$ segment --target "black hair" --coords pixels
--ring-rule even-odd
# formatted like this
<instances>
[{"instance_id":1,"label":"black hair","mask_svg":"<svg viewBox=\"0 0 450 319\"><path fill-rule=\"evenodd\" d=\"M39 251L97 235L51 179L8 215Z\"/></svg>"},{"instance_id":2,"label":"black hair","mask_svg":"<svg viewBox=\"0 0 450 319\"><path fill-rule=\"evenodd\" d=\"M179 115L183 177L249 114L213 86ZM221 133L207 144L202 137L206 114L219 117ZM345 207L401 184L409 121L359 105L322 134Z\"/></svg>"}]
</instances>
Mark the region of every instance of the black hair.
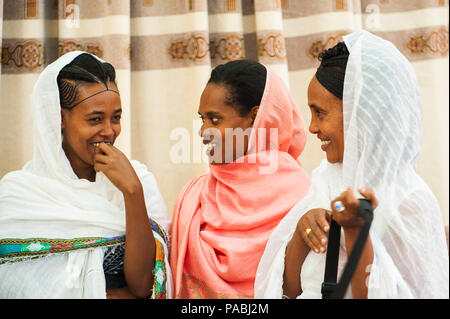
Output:
<instances>
[{"instance_id":1,"label":"black hair","mask_svg":"<svg viewBox=\"0 0 450 319\"><path fill-rule=\"evenodd\" d=\"M103 83L106 87L108 82L113 82L115 85L115 70L113 66L106 62L102 62L90 54L82 53L71 62L61 69L58 75L57 80L59 91L61 108L70 109L77 98L79 86L89 83Z\"/></svg>"},{"instance_id":2,"label":"black hair","mask_svg":"<svg viewBox=\"0 0 450 319\"><path fill-rule=\"evenodd\" d=\"M208 84L212 83L218 85L223 85L229 90L225 103L230 106L234 107L240 116L243 117L247 115L254 106L259 106L264 92L267 74L266 68L261 64L255 61L249 60L236 60L217 66L212 72Z\"/></svg>"},{"instance_id":3,"label":"black hair","mask_svg":"<svg viewBox=\"0 0 450 319\"><path fill-rule=\"evenodd\" d=\"M345 72L349 56L349 52L344 42L339 42L338 44L331 48L320 53L318 57L321 63L315 75L317 79L327 90L340 99L344 98L343 97L343 90L344 86Z\"/></svg>"},{"instance_id":4,"label":"black hair","mask_svg":"<svg viewBox=\"0 0 450 319\"><path fill-rule=\"evenodd\" d=\"M345 71L349 55L349 52L344 42L340 42L333 47L321 52L318 56L319 61L321 61L321 66L326 67L332 67L340 70L345 73Z\"/></svg>"}]
</instances>

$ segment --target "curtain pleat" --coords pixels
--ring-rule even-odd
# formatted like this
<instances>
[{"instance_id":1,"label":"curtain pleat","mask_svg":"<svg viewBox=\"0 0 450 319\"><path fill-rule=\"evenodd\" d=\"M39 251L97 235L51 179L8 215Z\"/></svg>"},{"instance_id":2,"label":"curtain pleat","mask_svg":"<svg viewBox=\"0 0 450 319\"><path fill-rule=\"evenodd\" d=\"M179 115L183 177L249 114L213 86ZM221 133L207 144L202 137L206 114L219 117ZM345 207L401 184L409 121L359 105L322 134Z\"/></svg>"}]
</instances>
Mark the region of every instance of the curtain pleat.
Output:
<instances>
[{"instance_id":1,"label":"curtain pleat","mask_svg":"<svg viewBox=\"0 0 450 319\"><path fill-rule=\"evenodd\" d=\"M444 220L448 225L449 143L448 107L449 101L449 37L448 0L419 0L405 1L381 0L170 0L0 0L0 41L1 45L0 86L0 177L12 170L20 169L32 156L32 124L29 112L29 97L38 75L46 66L64 53L74 50L86 50L113 64L116 68L123 109L122 132L116 145L130 157L146 164L156 177L170 213L179 191L191 178L208 170L198 132L200 124L197 114L199 99L213 67L228 61L245 58L259 61L282 77L291 90L306 123L310 120L306 94L308 84L320 62L316 59L320 52L336 44L344 34L364 28L392 42L412 62L420 84L423 101L423 152L418 164L419 171L436 195L440 203ZM317 139L309 134L307 145L299 160L310 173L324 157Z\"/></svg>"}]
</instances>

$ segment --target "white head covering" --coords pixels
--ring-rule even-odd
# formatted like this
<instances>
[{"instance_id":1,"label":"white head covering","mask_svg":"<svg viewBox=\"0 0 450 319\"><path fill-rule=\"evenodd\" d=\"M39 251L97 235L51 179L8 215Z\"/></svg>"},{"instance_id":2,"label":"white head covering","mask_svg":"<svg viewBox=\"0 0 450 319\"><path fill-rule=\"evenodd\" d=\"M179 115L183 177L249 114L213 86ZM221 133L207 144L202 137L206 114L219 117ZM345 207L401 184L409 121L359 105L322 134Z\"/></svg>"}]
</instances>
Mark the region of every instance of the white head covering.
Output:
<instances>
[{"instance_id":1,"label":"white head covering","mask_svg":"<svg viewBox=\"0 0 450 319\"><path fill-rule=\"evenodd\" d=\"M442 217L436 198L417 172L416 165L421 149L421 103L418 84L411 63L390 43L363 30L344 36L344 41L350 53L346 69L343 97L344 137L345 142L343 163L333 165L324 160L312 175L312 186L307 196L293 208L272 234L260 263L255 284L255 298L278 298L282 295L285 249L301 216L312 208L324 208L330 210L330 201L351 185L355 190L360 187L373 189L380 205L374 210L374 219L370 232L374 253L374 260L370 270L368 298L449 298L449 264ZM325 255L310 252L304 262L301 274L302 298L321 298L320 289L324 273ZM346 261L345 247L341 246L339 266L341 273ZM351 288L346 295L351 297Z\"/></svg>"},{"instance_id":2,"label":"white head covering","mask_svg":"<svg viewBox=\"0 0 450 319\"><path fill-rule=\"evenodd\" d=\"M61 123L61 112L57 79L60 70L79 55L86 52L76 51L66 54L45 68L36 82L31 99L31 109L33 122L34 148L33 159L21 170L8 173L0 182L0 239L11 238L25 239L32 238L55 238L62 239L121 236L125 234L125 207L122 194L103 173L97 173L95 182L77 178L62 148ZM102 267L104 248L77 250L35 260L17 262L0 265L0 298L80 298L105 298L105 281ZM170 222L165 205L154 177L143 164L136 161L130 161L143 186L146 205L150 217L167 233ZM73 277L71 286L77 286L78 290L64 284L66 277ZM164 244L164 239L154 232L154 237Z\"/></svg>"}]
</instances>

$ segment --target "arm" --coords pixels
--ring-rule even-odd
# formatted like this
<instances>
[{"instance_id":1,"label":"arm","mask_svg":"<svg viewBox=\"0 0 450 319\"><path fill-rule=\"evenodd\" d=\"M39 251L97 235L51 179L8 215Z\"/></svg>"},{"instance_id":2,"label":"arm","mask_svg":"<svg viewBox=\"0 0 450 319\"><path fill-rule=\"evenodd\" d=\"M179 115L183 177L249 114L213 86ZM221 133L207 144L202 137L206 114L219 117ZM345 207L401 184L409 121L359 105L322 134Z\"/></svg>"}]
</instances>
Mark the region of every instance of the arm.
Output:
<instances>
[{"instance_id":1,"label":"arm","mask_svg":"<svg viewBox=\"0 0 450 319\"><path fill-rule=\"evenodd\" d=\"M351 252L359 234L360 230L363 225L363 220L359 213L359 201L354 197L352 189L348 188L345 192L331 202L331 206L333 214L333 218L338 224L342 226L344 231L347 256L350 256ZM362 253L351 282L353 298L358 299L367 299L368 295L368 287L366 283L367 278L370 274L368 266L369 266L373 263L374 253L370 235L367 240ZM378 203L372 190L359 189L359 192L367 199L371 202L374 209L377 207ZM334 206L334 202L341 201L345 209L342 211L338 211Z\"/></svg>"},{"instance_id":2,"label":"arm","mask_svg":"<svg viewBox=\"0 0 450 319\"><path fill-rule=\"evenodd\" d=\"M328 210L316 208L318 209L312 209L305 213L299 221L293 236L286 249L285 264L285 271L283 277L283 294L290 298L295 298L302 293L300 276L303 263L311 248L317 253L324 253L326 249L327 238L325 233L329 231L329 214ZM310 229L311 230L307 233L306 229Z\"/></svg>"},{"instance_id":3,"label":"arm","mask_svg":"<svg viewBox=\"0 0 450 319\"><path fill-rule=\"evenodd\" d=\"M285 269L283 277L283 295L284 295L292 299L300 295L302 292L300 276L302 266L305 259L310 250L301 237L295 232L293 236L286 249L285 264Z\"/></svg>"},{"instance_id":4,"label":"arm","mask_svg":"<svg viewBox=\"0 0 450 319\"><path fill-rule=\"evenodd\" d=\"M125 155L113 146L102 143L98 146L95 158L95 163L94 167L96 171L102 171L108 178L122 193L124 198L126 215L126 240L125 245L124 268L125 278L130 292L138 297L145 297L150 294L153 284L153 272L155 261L155 252L156 246L151 227L148 218L144 197L143 188L133 168Z\"/></svg>"},{"instance_id":5,"label":"arm","mask_svg":"<svg viewBox=\"0 0 450 319\"><path fill-rule=\"evenodd\" d=\"M367 299L368 295L368 288L366 283L367 277L370 273L368 271L368 266L373 263L373 258L374 254L372 245L371 240L369 235L359 261L351 282L351 286L352 290L353 298L358 299ZM345 228L344 226L345 242L347 252L347 256L349 257L355 243L359 234L359 229L355 228Z\"/></svg>"},{"instance_id":6,"label":"arm","mask_svg":"<svg viewBox=\"0 0 450 319\"><path fill-rule=\"evenodd\" d=\"M156 244L148 218L142 188L140 184L133 190L123 192L124 196L126 213L126 240L125 245L124 268L125 278L130 292L139 297L146 297L150 294L153 284L153 272L155 264L155 256Z\"/></svg>"}]
</instances>

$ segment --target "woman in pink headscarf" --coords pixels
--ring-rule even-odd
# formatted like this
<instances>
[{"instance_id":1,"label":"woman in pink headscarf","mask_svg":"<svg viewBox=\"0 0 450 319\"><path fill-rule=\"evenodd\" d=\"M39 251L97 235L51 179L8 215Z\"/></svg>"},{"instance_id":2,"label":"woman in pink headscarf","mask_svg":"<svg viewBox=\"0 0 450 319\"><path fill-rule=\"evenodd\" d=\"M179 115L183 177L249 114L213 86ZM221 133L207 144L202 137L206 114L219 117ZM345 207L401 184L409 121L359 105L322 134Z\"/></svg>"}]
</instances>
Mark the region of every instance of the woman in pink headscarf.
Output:
<instances>
[{"instance_id":1,"label":"woman in pink headscarf","mask_svg":"<svg viewBox=\"0 0 450 319\"><path fill-rule=\"evenodd\" d=\"M210 164L210 172L195 178L184 187L176 201L171 231L172 243L170 260L175 282L175 298L253 298L255 274L266 244L273 230L287 213L306 193L310 185L310 178L297 160L306 143L306 132L304 123L291 95L281 79L256 61L240 60L221 65L214 69L201 97L198 112L203 122L200 133L207 150Z\"/></svg>"}]
</instances>

